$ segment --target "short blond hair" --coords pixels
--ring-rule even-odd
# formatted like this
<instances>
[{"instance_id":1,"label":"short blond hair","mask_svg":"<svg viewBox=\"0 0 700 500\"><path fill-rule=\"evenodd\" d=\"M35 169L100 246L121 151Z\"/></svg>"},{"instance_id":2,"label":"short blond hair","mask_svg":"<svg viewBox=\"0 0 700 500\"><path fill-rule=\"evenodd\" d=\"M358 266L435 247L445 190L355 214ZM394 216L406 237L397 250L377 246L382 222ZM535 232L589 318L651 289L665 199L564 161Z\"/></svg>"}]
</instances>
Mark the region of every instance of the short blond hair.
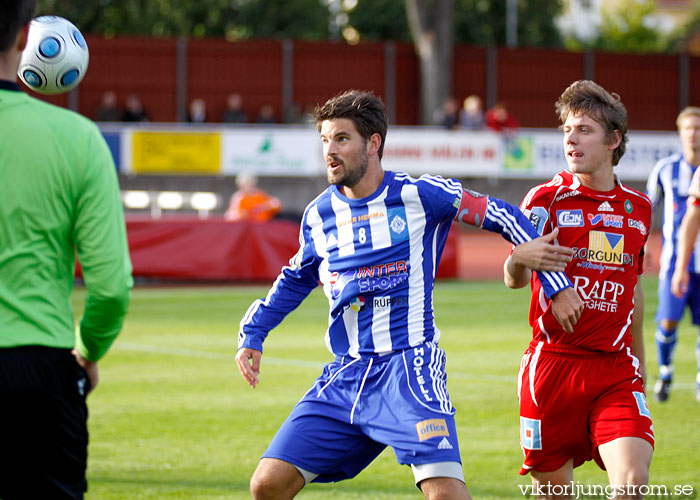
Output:
<instances>
[{"instance_id":1,"label":"short blond hair","mask_svg":"<svg viewBox=\"0 0 700 500\"><path fill-rule=\"evenodd\" d=\"M683 119L689 116L695 116L700 117L700 107L692 106L688 106L681 110L677 117L676 124L677 128L680 128L681 123Z\"/></svg>"}]
</instances>

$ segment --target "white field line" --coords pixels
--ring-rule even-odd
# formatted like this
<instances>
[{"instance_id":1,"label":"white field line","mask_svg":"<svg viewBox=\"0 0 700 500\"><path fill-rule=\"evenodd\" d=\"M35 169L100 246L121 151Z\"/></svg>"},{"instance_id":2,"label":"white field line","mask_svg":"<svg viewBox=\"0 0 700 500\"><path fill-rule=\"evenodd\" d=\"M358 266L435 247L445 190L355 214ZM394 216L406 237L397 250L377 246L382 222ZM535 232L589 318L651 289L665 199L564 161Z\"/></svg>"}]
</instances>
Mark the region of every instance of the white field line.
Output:
<instances>
[{"instance_id":1,"label":"white field line","mask_svg":"<svg viewBox=\"0 0 700 500\"><path fill-rule=\"evenodd\" d=\"M167 355L221 360L234 362L235 352L229 354L191 349L123 342L114 343L113 349ZM517 375L509 376L482 374L476 375L453 370L448 370L448 378L455 378L464 380L515 383ZM262 363L267 364L308 368L321 369L327 362L277 358L263 355ZM688 389L696 387L694 382L687 382L673 383L673 387L679 389Z\"/></svg>"}]
</instances>

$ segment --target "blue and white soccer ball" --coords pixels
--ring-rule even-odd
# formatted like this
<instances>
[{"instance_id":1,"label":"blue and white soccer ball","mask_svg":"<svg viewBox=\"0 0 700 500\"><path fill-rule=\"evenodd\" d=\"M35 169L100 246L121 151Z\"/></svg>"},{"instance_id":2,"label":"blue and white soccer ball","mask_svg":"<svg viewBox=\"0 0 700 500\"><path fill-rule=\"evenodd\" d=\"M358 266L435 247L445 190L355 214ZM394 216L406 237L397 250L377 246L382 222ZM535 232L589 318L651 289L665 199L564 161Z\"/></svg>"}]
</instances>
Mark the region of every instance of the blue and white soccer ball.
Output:
<instances>
[{"instance_id":1,"label":"blue and white soccer ball","mask_svg":"<svg viewBox=\"0 0 700 500\"><path fill-rule=\"evenodd\" d=\"M40 16L31 21L29 29L27 45L22 53L17 75L31 89L42 94L58 94L66 92L77 86L85 75L89 60L89 53L86 41L81 33L70 21L58 16Z\"/></svg>"}]
</instances>

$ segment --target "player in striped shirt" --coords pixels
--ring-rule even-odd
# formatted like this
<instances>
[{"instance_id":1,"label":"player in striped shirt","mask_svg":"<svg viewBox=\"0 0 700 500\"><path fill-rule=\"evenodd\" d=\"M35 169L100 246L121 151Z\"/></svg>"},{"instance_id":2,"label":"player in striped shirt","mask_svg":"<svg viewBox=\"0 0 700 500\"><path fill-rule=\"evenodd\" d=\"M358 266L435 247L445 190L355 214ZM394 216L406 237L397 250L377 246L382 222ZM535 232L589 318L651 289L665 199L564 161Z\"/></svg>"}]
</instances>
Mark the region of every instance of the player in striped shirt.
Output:
<instances>
[{"instance_id":1,"label":"player in striped shirt","mask_svg":"<svg viewBox=\"0 0 700 500\"><path fill-rule=\"evenodd\" d=\"M700 169L696 169L692 179L687 202L687 210L683 218L678 232L677 247L677 258L675 264L675 270L671 279L671 291L677 298L681 299L687 295L692 286L694 277L690 272L689 263L693 258L700 225ZM697 402L700 403L700 333L696 347L697 367L695 396Z\"/></svg>"},{"instance_id":2,"label":"player in striped shirt","mask_svg":"<svg viewBox=\"0 0 700 500\"><path fill-rule=\"evenodd\" d=\"M463 475L452 406L446 389L445 354L437 345L441 334L435 323L432 298L436 271L453 219L500 233L519 248L518 257L523 265L539 269L545 295L553 297L562 323L573 324L582 305L562 271L570 258L570 250L550 244L554 236L532 240L540 236L518 209L504 202L465 190L457 181L428 175L415 179L403 173L383 171L380 163L387 129L387 118L382 101L370 93L349 91L329 100L314 112L321 138L330 187L309 204L302 218L299 251L281 273L265 299L253 302L241 322L236 362L245 380L254 388L258 381L263 342L268 333L321 282L331 307L325 344L335 356L286 420L267 449L251 481L252 498L291 498L310 481L327 482L355 477L387 446L392 446L400 463L412 465L416 483L427 498L469 498Z\"/></svg>"},{"instance_id":3,"label":"player in striped shirt","mask_svg":"<svg viewBox=\"0 0 700 500\"><path fill-rule=\"evenodd\" d=\"M655 340L660 374L654 387L654 398L661 403L668 399L673 377L673 355L677 340L677 326L687 307L691 312L693 324L700 327L700 245L695 245L685 264L688 269L688 285L678 298L671 291L672 275L676 266L677 244L681 222L686 210L691 181L700 161L700 107L686 107L679 114L676 121L682 145L682 153L669 156L659 161L655 166L648 180L647 194L655 207L663 194L663 244L660 259L658 294L658 307L656 313L657 326ZM700 354L698 359L700 375ZM700 333L697 339L700 346Z\"/></svg>"},{"instance_id":4,"label":"player in striped shirt","mask_svg":"<svg viewBox=\"0 0 700 500\"><path fill-rule=\"evenodd\" d=\"M644 392L643 295L639 278L643 270L643 256L651 221L651 203L645 195L623 185L613 171L625 151L627 128L627 113L620 99L592 81L577 81L567 88L556 103L562 125L565 155L569 169L556 175L550 182L534 187L520 206L542 235L558 230L557 241L574 249L573 259L567 266L567 273L586 306L572 332L564 331L552 317L550 302L542 292L540 278L509 258L504 266L506 282L511 287L522 287L531 281L532 295L529 320L533 330L533 338L521 361L518 383L520 406L521 445L525 457L520 474L531 473L534 486L541 487L543 496L549 491L560 492L546 498L571 498L575 467L593 458L606 472L618 498L641 498L640 487L647 484L654 442L651 417Z\"/></svg>"}]
</instances>

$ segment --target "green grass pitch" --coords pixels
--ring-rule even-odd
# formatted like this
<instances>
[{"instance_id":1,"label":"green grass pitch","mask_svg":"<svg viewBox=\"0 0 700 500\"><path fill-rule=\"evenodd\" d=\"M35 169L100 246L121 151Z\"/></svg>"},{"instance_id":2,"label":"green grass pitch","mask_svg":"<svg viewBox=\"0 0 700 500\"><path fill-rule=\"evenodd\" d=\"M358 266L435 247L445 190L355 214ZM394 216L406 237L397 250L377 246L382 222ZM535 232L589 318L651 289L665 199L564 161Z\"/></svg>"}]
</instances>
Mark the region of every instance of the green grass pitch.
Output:
<instances>
[{"instance_id":1,"label":"green grass pitch","mask_svg":"<svg viewBox=\"0 0 700 500\"><path fill-rule=\"evenodd\" d=\"M328 305L319 288L271 334L265 345L260 385L254 390L245 385L234 363L238 323L251 301L265 295L267 287L136 287L124 330L100 365L101 385L89 398L90 417L89 482L88 500L136 499L248 499L248 481L262 452L296 401L303 395L330 357L323 342ZM516 389L516 379L520 358L531 335L527 324L528 290L508 290L499 282L475 283L440 281L435 292L437 324L442 332L441 346L447 351L448 387L455 408L465 474L472 497L482 499L524 498L518 486L529 484L529 477L517 476L521 460ZM676 354L676 386L667 405L649 401L654 421L657 444L650 472L651 485L692 486L696 495L700 488L700 405L693 400L696 332L686 316L679 331L680 339ZM413 485L410 468L397 465L393 452L388 449L354 480L328 485L310 485L299 494L298 499L418 499L423 497ZM644 278L646 300L645 327L649 394L657 368L653 342L656 278ZM606 485L606 475L591 462L576 470L576 480L582 484ZM74 292L76 316L81 314L84 290Z\"/></svg>"}]
</instances>

